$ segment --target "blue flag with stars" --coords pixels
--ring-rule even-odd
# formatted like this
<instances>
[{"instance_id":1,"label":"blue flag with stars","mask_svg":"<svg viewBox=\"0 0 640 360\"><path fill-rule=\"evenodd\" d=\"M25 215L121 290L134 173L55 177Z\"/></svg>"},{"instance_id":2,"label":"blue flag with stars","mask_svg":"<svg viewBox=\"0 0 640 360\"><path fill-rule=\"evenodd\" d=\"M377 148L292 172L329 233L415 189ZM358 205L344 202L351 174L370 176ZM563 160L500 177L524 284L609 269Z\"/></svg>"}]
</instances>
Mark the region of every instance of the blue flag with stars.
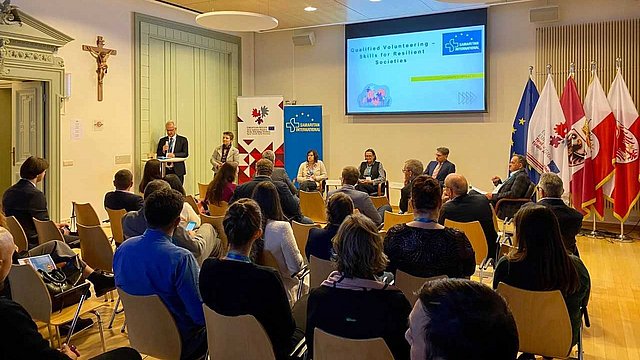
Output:
<instances>
[{"instance_id":1,"label":"blue flag with stars","mask_svg":"<svg viewBox=\"0 0 640 360\"><path fill-rule=\"evenodd\" d=\"M527 146L527 138L529 123L534 110L539 98L539 94L535 84L531 78L529 78L523 93L513 125L512 132L512 137L510 153L509 157L511 158L514 154L517 154L526 156ZM529 167L529 175L531 180L535 183L537 183L540 175L534 170Z\"/></svg>"}]
</instances>

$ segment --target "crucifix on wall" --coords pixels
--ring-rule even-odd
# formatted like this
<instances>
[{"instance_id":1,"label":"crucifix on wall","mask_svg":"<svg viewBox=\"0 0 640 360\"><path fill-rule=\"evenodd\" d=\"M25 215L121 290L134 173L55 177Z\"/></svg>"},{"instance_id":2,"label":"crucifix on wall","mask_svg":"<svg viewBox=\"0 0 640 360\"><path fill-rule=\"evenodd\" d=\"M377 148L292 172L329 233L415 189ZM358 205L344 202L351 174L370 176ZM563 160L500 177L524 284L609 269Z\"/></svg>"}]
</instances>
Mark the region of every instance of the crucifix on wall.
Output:
<instances>
[{"instance_id":1,"label":"crucifix on wall","mask_svg":"<svg viewBox=\"0 0 640 360\"><path fill-rule=\"evenodd\" d=\"M107 60L110 55L117 55L117 50L104 48L104 41L102 36L97 36L96 46L84 45L82 47L83 51L89 51L92 56L96 59L97 64L97 68L96 72L98 76L98 101L103 101L103 85L104 77L108 70Z\"/></svg>"}]
</instances>

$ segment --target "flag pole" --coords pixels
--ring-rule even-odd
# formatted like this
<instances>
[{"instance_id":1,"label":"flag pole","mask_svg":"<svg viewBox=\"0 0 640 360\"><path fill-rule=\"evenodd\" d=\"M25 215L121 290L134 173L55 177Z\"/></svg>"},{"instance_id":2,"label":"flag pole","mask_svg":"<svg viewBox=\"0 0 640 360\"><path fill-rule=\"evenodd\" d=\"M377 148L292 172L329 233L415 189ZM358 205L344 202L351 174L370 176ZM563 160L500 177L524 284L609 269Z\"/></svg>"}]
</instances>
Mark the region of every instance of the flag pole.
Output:
<instances>
[{"instance_id":1,"label":"flag pole","mask_svg":"<svg viewBox=\"0 0 640 360\"><path fill-rule=\"evenodd\" d=\"M622 221L620 221L620 234L617 239L621 242L623 242L628 241L628 237L624 235L624 222ZM621 64L622 60L620 57L617 57L616 60L616 71L619 72L620 72L621 68Z\"/></svg>"}]
</instances>

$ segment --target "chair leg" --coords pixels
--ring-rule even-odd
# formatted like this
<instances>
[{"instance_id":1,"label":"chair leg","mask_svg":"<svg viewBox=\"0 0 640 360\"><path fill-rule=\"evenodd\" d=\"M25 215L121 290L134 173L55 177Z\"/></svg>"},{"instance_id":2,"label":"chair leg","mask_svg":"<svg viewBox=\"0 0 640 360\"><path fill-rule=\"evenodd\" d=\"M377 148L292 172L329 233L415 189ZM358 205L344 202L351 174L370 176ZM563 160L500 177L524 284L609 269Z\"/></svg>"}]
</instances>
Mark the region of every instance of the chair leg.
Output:
<instances>
[{"instance_id":1,"label":"chair leg","mask_svg":"<svg viewBox=\"0 0 640 360\"><path fill-rule=\"evenodd\" d=\"M52 331L51 324L49 323L47 323L48 332L49 336L50 346L53 347L54 347L54 333Z\"/></svg>"},{"instance_id":2,"label":"chair leg","mask_svg":"<svg viewBox=\"0 0 640 360\"><path fill-rule=\"evenodd\" d=\"M102 319L98 311L96 310L92 311L92 313L96 316L99 328L103 352L106 352L106 344L104 336Z\"/></svg>"},{"instance_id":3,"label":"chair leg","mask_svg":"<svg viewBox=\"0 0 640 360\"><path fill-rule=\"evenodd\" d=\"M125 333L125 329L127 324L126 323L126 319L125 317L125 321L124 321L120 331L121 333Z\"/></svg>"},{"instance_id":4,"label":"chair leg","mask_svg":"<svg viewBox=\"0 0 640 360\"><path fill-rule=\"evenodd\" d=\"M118 312L118 308L120 304L121 300L119 297L118 300L117 300L111 316L110 319L108 327L108 329L110 329L112 328L115 317Z\"/></svg>"},{"instance_id":5,"label":"chair leg","mask_svg":"<svg viewBox=\"0 0 640 360\"><path fill-rule=\"evenodd\" d=\"M57 326L55 326L57 341L58 343L57 348L61 348L62 346L60 334L59 327Z\"/></svg>"}]
</instances>

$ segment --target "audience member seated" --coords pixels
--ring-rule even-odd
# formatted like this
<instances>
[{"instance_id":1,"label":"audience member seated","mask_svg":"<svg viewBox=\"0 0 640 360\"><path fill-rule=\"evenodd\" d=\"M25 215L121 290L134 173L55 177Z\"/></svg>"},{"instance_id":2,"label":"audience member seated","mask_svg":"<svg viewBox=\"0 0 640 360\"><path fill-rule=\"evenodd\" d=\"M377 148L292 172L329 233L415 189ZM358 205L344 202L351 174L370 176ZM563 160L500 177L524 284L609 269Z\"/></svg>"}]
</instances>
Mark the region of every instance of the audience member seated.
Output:
<instances>
[{"instance_id":1,"label":"audience member seated","mask_svg":"<svg viewBox=\"0 0 640 360\"><path fill-rule=\"evenodd\" d=\"M332 272L320 287L311 290L308 298L306 331L305 335L309 353L313 354L313 334L316 327L331 334L343 337L356 339L383 338L391 351L395 359L409 359L409 346L404 337L411 308L408 301L399 289L378 279L376 275L382 272L387 265L387 259L383 252L382 240L374 223L364 215L356 214L347 217L340 227L334 241L334 246L337 256L337 271Z\"/></svg>"},{"instance_id":2,"label":"audience member seated","mask_svg":"<svg viewBox=\"0 0 640 360\"><path fill-rule=\"evenodd\" d=\"M540 205L529 205L521 208L515 215L515 235L518 241L518 249L499 259L495 269L492 287L496 288L500 282L519 288L532 291L539 291L560 290L565 300L573 329L573 344L577 344L582 316L581 307L587 306L590 290L590 277L587 269L579 258L568 253L562 240L558 222L551 209Z\"/></svg>"},{"instance_id":3,"label":"audience member seated","mask_svg":"<svg viewBox=\"0 0 640 360\"><path fill-rule=\"evenodd\" d=\"M162 179L161 164L159 160L155 159L149 159L145 164L143 171L143 176L138 189L139 193L143 194L147 184L152 181L158 179Z\"/></svg>"},{"instance_id":4,"label":"audience member seated","mask_svg":"<svg viewBox=\"0 0 640 360\"><path fill-rule=\"evenodd\" d=\"M201 268L199 286L204 303L216 312L225 316L253 315L264 328L271 341L277 360L286 360L292 347L295 325L281 276L275 269L254 264L248 257L253 243L262 236L262 219L259 206L252 199L240 199L228 208L223 224L231 248L223 259L207 259Z\"/></svg>"},{"instance_id":5,"label":"audience member seated","mask_svg":"<svg viewBox=\"0 0 640 360\"><path fill-rule=\"evenodd\" d=\"M268 159L274 164L274 168L273 172L271 176L272 180L277 181L281 181L285 183L289 188L292 194L297 196L297 190L296 188L290 179L284 167L280 167L276 166L276 158L275 153L271 150L265 150L262 154L262 158Z\"/></svg>"},{"instance_id":6,"label":"audience member seated","mask_svg":"<svg viewBox=\"0 0 640 360\"><path fill-rule=\"evenodd\" d=\"M278 193L274 184L270 182L261 182L255 188L253 194L253 198L259 206L262 212L264 250L269 251L274 257L278 265L280 273L283 274L283 279L289 300L293 304L298 285L298 280L292 277L302 269L303 265L303 259L297 246L291 225L284 219Z\"/></svg>"},{"instance_id":7,"label":"audience member seated","mask_svg":"<svg viewBox=\"0 0 640 360\"><path fill-rule=\"evenodd\" d=\"M466 179L463 175L452 173L447 176L444 183L444 195L450 199L443 204L440 213L438 222L443 225L445 219L447 219L459 222L466 222L479 221L482 227L487 243L489 257L495 260L497 235L493 221L493 214L490 203L485 196L478 194L468 194L468 183Z\"/></svg>"},{"instance_id":8,"label":"audience member seated","mask_svg":"<svg viewBox=\"0 0 640 360\"><path fill-rule=\"evenodd\" d=\"M359 210L363 214L368 217L378 226L382 223L385 210L390 212L392 208L388 205L384 205L377 209L375 207L369 195L364 192L356 190L355 186L358 182L359 170L352 166L348 166L343 168L341 176L342 188L333 191L328 194L330 196L336 193L341 192L349 196L352 200L355 208Z\"/></svg>"},{"instance_id":9,"label":"audience member seated","mask_svg":"<svg viewBox=\"0 0 640 360\"><path fill-rule=\"evenodd\" d=\"M121 169L115 174L113 183L115 187L115 191L107 192L104 198L104 207L113 210L125 209L127 211L136 211L142 208L143 204L143 198L139 195L135 194L130 191L133 185L133 174L127 169Z\"/></svg>"},{"instance_id":10,"label":"audience member seated","mask_svg":"<svg viewBox=\"0 0 640 360\"><path fill-rule=\"evenodd\" d=\"M78 359L79 355L75 352L65 343L59 350L49 347L49 342L42 337L36 324L32 319L29 313L19 304L6 297L0 297L0 318L3 324L0 328L0 346L2 350L1 359L34 359L61 360ZM4 228L0 226L0 289L11 269L12 258L15 254L15 246L11 234ZM92 359L127 359L131 360L142 358L131 356L138 353L130 349L116 349ZM67 244L57 241L57 246L63 247ZM113 278L110 283L113 287ZM66 248L73 253L67 246Z\"/></svg>"},{"instance_id":11,"label":"audience member seated","mask_svg":"<svg viewBox=\"0 0 640 360\"><path fill-rule=\"evenodd\" d=\"M185 249L191 252L200 264L209 256L219 256L223 250L221 241L212 225L208 224L202 224L197 232L188 231L183 227L178 225L172 235L172 242L176 245ZM142 235L148 230L148 223L146 216L145 206L137 212L130 212L125 215L122 220L124 239ZM155 191L171 189L170 185L165 180L154 180L149 183L145 189L144 197L145 201Z\"/></svg>"},{"instance_id":12,"label":"audience member seated","mask_svg":"<svg viewBox=\"0 0 640 360\"><path fill-rule=\"evenodd\" d=\"M446 275L450 278L469 278L475 272L475 255L467 236L461 231L443 226L438 223L438 214L442 201L441 197L442 191L439 182L428 175L421 175L414 179L410 198L414 208L414 220L405 224L398 224L388 230L384 243L384 250L389 259L387 270L394 273L398 269L411 275L421 277L430 277L442 275Z\"/></svg>"},{"instance_id":13,"label":"audience member seated","mask_svg":"<svg viewBox=\"0 0 640 360\"><path fill-rule=\"evenodd\" d=\"M234 182L236 178L237 167L230 163L225 162L217 171L213 179L209 184L207 188L207 191L201 204L205 214L210 215L209 209L209 205L220 206L222 201L229 203L232 196L236 188L236 184Z\"/></svg>"},{"instance_id":14,"label":"audience member seated","mask_svg":"<svg viewBox=\"0 0 640 360\"><path fill-rule=\"evenodd\" d=\"M579 233L582 227L583 216L581 213L565 204L561 197L563 193L563 181L558 175L551 173L543 173L538 182L539 196L538 204L548 207L554 214L558 221L562 238L566 249L571 253L579 257L579 254L576 242L576 237Z\"/></svg>"},{"instance_id":15,"label":"audience member seated","mask_svg":"<svg viewBox=\"0 0 640 360\"><path fill-rule=\"evenodd\" d=\"M497 175L492 178L493 185L497 186L493 193L487 193L486 196L492 203L495 206L500 199L516 199L525 197L531 183L527 171L527 162L525 156L514 154L509 163L509 168L510 174L508 179L503 183ZM512 217L522 204L515 204L503 203L497 210L497 216L502 219L506 217Z\"/></svg>"},{"instance_id":16,"label":"audience member seated","mask_svg":"<svg viewBox=\"0 0 640 360\"><path fill-rule=\"evenodd\" d=\"M196 227L200 227L201 221L199 214L195 211L191 205L184 200L183 207L180 216L180 226L185 227L190 222L196 222ZM165 176L164 180L170 185L172 189L177 191L181 193L184 199L186 192L178 176L174 174L169 174Z\"/></svg>"},{"instance_id":17,"label":"audience member seated","mask_svg":"<svg viewBox=\"0 0 640 360\"><path fill-rule=\"evenodd\" d=\"M262 182L271 182L275 185L279 195L282 210L287 219L309 224L314 222L303 216L301 212L298 198L292 195L289 189L285 183L271 179L273 171L273 163L267 159L261 159L256 162L256 174L252 180L237 187L230 201L232 203L241 198L251 198L255 187Z\"/></svg>"},{"instance_id":18,"label":"audience member seated","mask_svg":"<svg viewBox=\"0 0 640 360\"><path fill-rule=\"evenodd\" d=\"M45 194L37 188L37 184L43 181L49 165L46 160L38 157L30 156L23 163L20 167L20 180L5 191L2 200L2 207L6 216L15 216L17 220L23 228L27 238L29 249L38 245L38 237L33 218L43 221L50 221ZM69 234L69 225L65 223L55 223L63 234L65 242L75 247L79 247L79 238Z\"/></svg>"},{"instance_id":19,"label":"audience member seated","mask_svg":"<svg viewBox=\"0 0 640 360\"><path fill-rule=\"evenodd\" d=\"M309 150L307 153L307 161L300 164L296 180L300 185L300 190L305 191L324 191L321 187L322 181L327 180L327 172L325 166L321 160L319 160L319 153L315 150Z\"/></svg>"},{"instance_id":20,"label":"audience member seated","mask_svg":"<svg viewBox=\"0 0 640 360\"><path fill-rule=\"evenodd\" d=\"M207 343L203 310L198 288L198 265L193 255L185 249L173 244L171 236L179 223L184 201L180 193L169 188L164 188L153 192L145 197L144 214L149 227L143 235L131 238L122 243L116 250L113 263L116 286L129 294L138 296L158 295L170 312L175 320L181 336L182 344L182 352L181 359L191 359L203 357L207 350Z\"/></svg>"},{"instance_id":21,"label":"audience member seated","mask_svg":"<svg viewBox=\"0 0 640 360\"><path fill-rule=\"evenodd\" d=\"M309 260L311 255L324 260L331 260L334 256L332 240L337 233L340 226L346 217L353 214L354 206L352 199L346 194L338 191L329 197L326 210L328 223L323 229L315 228L310 229L307 243L305 249L307 260Z\"/></svg>"},{"instance_id":22,"label":"audience member seated","mask_svg":"<svg viewBox=\"0 0 640 360\"><path fill-rule=\"evenodd\" d=\"M519 350L518 334L515 321L504 299L485 285L468 280L456 279L442 279L425 283L419 292L419 296L409 317L409 329L406 333L406 338L411 346L411 360L452 360L463 359L486 360L514 360Z\"/></svg>"},{"instance_id":23,"label":"audience member seated","mask_svg":"<svg viewBox=\"0 0 640 360\"><path fill-rule=\"evenodd\" d=\"M449 149L445 147L440 147L436 149L435 157L435 161L430 161L425 170L424 175L428 175L438 180L441 186L444 186L444 183L447 176L452 173L455 173L456 169L455 164L449 161L448 162Z\"/></svg>"},{"instance_id":24,"label":"audience member seated","mask_svg":"<svg viewBox=\"0 0 640 360\"><path fill-rule=\"evenodd\" d=\"M408 206L411 195L413 180L417 177L421 175L423 171L423 164L419 160L411 159L404 162L403 169L402 169L404 177L404 186L401 190L401 197L399 203L399 208L401 213L408 213Z\"/></svg>"},{"instance_id":25,"label":"audience member seated","mask_svg":"<svg viewBox=\"0 0 640 360\"><path fill-rule=\"evenodd\" d=\"M356 185L355 189L371 195L384 195L384 187L382 188L382 192L378 193L378 184L384 184L386 180L386 173L381 162L378 161L374 150L370 148L366 150L364 154L365 160L360 164L358 184Z\"/></svg>"}]
</instances>

